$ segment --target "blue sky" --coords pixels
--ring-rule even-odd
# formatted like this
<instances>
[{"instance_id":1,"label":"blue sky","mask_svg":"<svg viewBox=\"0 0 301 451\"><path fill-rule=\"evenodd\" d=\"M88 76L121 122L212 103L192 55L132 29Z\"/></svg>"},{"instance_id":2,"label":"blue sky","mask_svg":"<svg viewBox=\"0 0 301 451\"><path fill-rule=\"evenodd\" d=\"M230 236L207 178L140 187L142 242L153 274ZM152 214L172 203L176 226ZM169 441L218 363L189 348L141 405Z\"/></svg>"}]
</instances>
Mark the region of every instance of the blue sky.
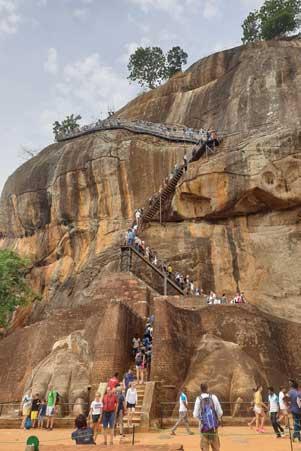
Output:
<instances>
[{"instance_id":1,"label":"blue sky","mask_svg":"<svg viewBox=\"0 0 301 451\"><path fill-rule=\"evenodd\" d=\"M107 115L108 108L119 108L139 92L139 88L127 82L127 64L130 53L138 46L157 45L166 50L178 44L189 54L189 65L204 56L219 50L239 45L241 36L241 23L250 10L262 4L262 0L0 0L0 123L1 141L0 192L7 177L22 163L21 146L39 150L53 141L52 124L56 119L60 120L70 113L81 113L84 123Z\"/></svg>"}]
</instances>

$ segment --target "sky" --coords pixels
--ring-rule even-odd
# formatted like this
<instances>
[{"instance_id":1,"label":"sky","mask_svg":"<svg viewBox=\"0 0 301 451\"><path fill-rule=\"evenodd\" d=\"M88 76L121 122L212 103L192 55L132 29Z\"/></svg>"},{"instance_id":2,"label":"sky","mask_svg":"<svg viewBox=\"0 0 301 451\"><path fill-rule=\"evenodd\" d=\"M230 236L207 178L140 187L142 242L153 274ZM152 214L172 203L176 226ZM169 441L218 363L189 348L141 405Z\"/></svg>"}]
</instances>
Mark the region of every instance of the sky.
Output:
<instances>
[{"instance_id":1,"label":"sky","mask_svg":"<svg viewBox=\"0 0 301 451\"><path fill-rule=\"evenodd\" d=\"M109 110L116 110L142 91L137 85L127 82L127 64L131 53L139 46L159 46L165 51L179 44L189 55L187 67L199 59L217 51L241 44L241 24L249 12L262 4L263 0L0 0L0 154L1 158L0 173L0 192L9 175L24 161L22 148L38 150L53 142L52 123L56 120L62 120L68 114L79 114L83 117L81 124L92 122L99 118L105 118Z\"/></svg>"}]
</instances>

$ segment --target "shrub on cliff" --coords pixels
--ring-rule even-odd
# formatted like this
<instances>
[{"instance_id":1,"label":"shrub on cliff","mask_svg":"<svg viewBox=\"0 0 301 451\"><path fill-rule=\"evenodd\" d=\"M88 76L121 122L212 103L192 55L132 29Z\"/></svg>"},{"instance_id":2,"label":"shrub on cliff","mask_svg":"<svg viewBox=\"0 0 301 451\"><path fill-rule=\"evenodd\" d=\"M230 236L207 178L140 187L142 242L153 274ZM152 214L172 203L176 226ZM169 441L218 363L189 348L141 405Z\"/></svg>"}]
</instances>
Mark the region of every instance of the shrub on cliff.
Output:
<instances>
[{"instance_id":1,"label":"shrub on cliff","mask_svg":"<svg viewBox=\"0 0 301 451\"><path fill-rule=\"evenodd\" d=\"M134 53L130 55L128 66L129 73L128 80L137 82L140 86L150 88L148 89L153 89L160 85L165 80L171 77L182 70L182 66L186 64L188 55L178 45L169 50L165 56L160 47L138 47Z\"/></svg>"},{"instance_id":2,"label":"shrub on cliff","mask_svg":"<svg viewBox=\"0 0 301 451\"><path fill-rule=\"evenodd\" d=\"M2 250L0 253L0 327L6 328L9 324L11 317L17 306L24 306L39 298L31 289L26 279L26 275L28 271L30 263L27 259L23 259L14 252L10 250Z\"/></svg>"},{"instance_id":3,"label":"shrub on cliff","mask_svg":"<svg viewBox=\"0 0 301 451\"><path fill-rule=\"evenodd\" d=\"M242 24L243 31L243 35L242 39L243 43L253 42L259 40L267 40L288 35L290 33L295 32L298 28L300 23L299 14L300 16L301 0L266 0L261 8L250 13Z\"/></svg>"},{"instance_id":4,"label":"shrub on cliff","mask_svg":"<svg viewBox=\"0 0 301 451\"><path fill-rule=\"evenodd\" d=\"M53 132L56 140L57 142L60 135L65 135L72 132L80 126L78 122L78 121L82 119L81 115L77 115L71 114L72 115L66 117L62 122L56 121L53 124Z\"/></svg>"}]
</instances>

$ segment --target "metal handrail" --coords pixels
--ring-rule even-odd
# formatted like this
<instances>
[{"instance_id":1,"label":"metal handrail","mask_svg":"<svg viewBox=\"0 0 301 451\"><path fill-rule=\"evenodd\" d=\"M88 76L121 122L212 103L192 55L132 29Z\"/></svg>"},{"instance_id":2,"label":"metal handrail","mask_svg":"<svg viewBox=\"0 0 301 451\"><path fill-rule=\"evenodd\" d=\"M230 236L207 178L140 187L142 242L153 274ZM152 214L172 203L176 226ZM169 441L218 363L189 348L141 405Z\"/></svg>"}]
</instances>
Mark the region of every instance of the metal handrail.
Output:
<instances>
[{"instance_id":1,"label":"metal handrail","mask_svg":"<svg viewBox=\"0 0 301 451\"><path fill-rule=\"evenodd\" d=\"M176 291L182 295L185 295L184 291L174 282L163 273L159 268L154 265L138 251L132 246L124 245L120 247L122 251L129 250L135 254L142 260L158 274L161 276L166 283L172 286Z\"/></svg>"}]
</instances>

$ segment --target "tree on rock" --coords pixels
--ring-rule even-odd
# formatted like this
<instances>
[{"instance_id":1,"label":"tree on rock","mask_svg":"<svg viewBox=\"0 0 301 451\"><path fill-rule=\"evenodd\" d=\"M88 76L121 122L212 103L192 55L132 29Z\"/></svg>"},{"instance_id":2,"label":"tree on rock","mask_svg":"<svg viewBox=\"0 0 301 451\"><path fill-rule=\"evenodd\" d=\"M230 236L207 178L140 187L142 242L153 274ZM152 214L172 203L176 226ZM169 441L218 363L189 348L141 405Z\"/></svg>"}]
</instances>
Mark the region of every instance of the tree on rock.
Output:
<instances>
[{"instance_id":1,"label":"tree on rock","mask_svg":"<svg viewBox=\"0 0 301 451\"><path fill-rule=\"evenodd\" d=\"M160 47L138 47L134 53L130 55L128 66L129 73L128 80L138 82L139 86L150 88L148 89L153 89L160 85L165 80L171 77L176 73L182 70L182 66L186 64L188 55L178 46L168 51L166 56Z\"/></svg>"},{"instance_id":2,"label":"tree on rock","mask_svg":"<svg viewBox=\"0 0 301 451\"><path fill-rule=\"evenodd\" d=\"M188 55L181 47L177 46L169 50L167 54L167 65L168 77L170 78L177 73L182 71L182 65L186 65L187 61Z\"/></svg>"},{"instance_id":3,"label":"tree on rock","mask_svg":"<svg viewBox=\"0 0 301 451\"><path fill-rule=\"evenodd\" d=\"M79 123L77 122L83 118L79 115L76 115L76 117L73 113L72 115L66 117L62 122L56 121L53 124L53 132L55 136L57 142L60 136L60 135L64 135L69 133L79 128Z\"/></svg>"},{"instance_id":4,"label":"tree on rock","mask_svg":"<svg viewBox=\"0 0 301 451\"><path fill-rule=\"evenodd\" d=\"M157 47L139 47L130 57L128 67L129 73L128 79L132 81L137 81L140 86L145 87L145 86L151 89L153 89L161 84L166 77L166 59L164 54L161 48Z\"/></svg>"},{"instance_id":5,"label":"tree on rock","mask_svg":"<svg viewBox=\"0 0 301 451\"><path fill-rule=\"evenodd\" d=\"M243 43L253 42L259 40L269 40L274 38L286 36L291 33L297 30L300 22L299 18L301 6L301 0L266 0L261 8L250 13L242 24L243 31L243 35L242 39Z\"/></svg>"},{"instance_id":6,"label":"tree on rock","mask_svg":"<svg viewBox=\"0 0 301 451\"><path fill-rule=\"evenodd\" d=\"M31 289L26 279L26 275L29 269L30 264L28 260L22 258L14 252L10 250L2 250L0 253L0 327L6 328L9 324L12 314L18 306L23 306L28 304L39 298Z\"/></svg>"}]
</instances>

